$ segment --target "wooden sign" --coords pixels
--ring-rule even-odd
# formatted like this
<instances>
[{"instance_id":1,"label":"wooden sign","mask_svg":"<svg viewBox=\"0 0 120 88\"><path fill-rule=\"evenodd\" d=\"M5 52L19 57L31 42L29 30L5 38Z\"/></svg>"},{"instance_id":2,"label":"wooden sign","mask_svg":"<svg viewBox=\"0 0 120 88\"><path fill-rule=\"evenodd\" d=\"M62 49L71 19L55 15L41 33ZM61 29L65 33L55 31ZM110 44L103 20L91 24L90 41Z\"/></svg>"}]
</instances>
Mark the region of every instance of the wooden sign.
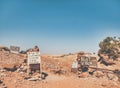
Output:
<instances>
[{"instance_id":1,"label":"wooden sign","mask_svg":"<svg viewBox=\"0 0 120 88\"><path fill-rule=\"evenodd\" d=\"M41 61L40 54L37 52L29 52L28 55L28 64L39 64Z\"/></svg>"},{"instance_id":2,"label":"wooden sign","mask_svg":"<svg viewBox=\"0 0 120 88\"><path fill-rule=\"evenodd\" d=\"M39 52L28 52L28 74L29 74L31 70L39 70L40 74L42 73L41 63L41 59L40 54Z\"/></svg>"},{"instance_id":3,"label":"wooden sign","mask_svg":"<svg viewBox=\"0 0 120 88\"><path fill-rule=\"evenodd\" d=\"M20 47L16 46L10 46L10 51L13 52L19 52L20 51Z\"/></svg>"},{"instance_id":4,"label":"wooden sign","mask_svg":"<svg viewBox=\"0 0 120 88\"><path fill-rule=\"evenodd\" d=\"M97 61L96 57L90 57L89 62L90 60L90 65L88 66L93 66L97 67Z\"/></svg>"},{"instance_id":5,"label":"wooden sign","mask_svg":"<svg viewBox=\"0 0 120 88\"><path fill-rule=\"evenodd\" d=\"M80 59L80 64L83 66L97 66L97 61L96 57L90 57L82 56Z\"/></svg>"}]
</instances>

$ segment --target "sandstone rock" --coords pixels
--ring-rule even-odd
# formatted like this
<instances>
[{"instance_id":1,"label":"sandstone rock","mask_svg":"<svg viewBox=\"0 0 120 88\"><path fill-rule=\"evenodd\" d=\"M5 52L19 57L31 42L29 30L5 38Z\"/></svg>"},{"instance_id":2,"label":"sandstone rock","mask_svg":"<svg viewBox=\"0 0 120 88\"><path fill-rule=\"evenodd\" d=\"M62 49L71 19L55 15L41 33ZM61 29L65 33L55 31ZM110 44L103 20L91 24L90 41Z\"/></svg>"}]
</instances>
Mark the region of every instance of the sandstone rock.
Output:
<instances>
[{"instance_id":1,"label":"sandstone rock","mask_svg":"<svg viewBox=\"0 0 120 88\"><path fill-rule=\"evenodd\" d=\"M27 80L31 81L36 81L40 79L38 78L31 78Z\"/></svg>"},{"instance_id":2,"label":"sandstone rock","mask_svg":"<svg viewBox=\"0 0 120 88\"><path fill-rule=\"evenodd\" d=\"M27 70L27 66L22 66L15 71L17 72L26 72Z\"/></svg>"},{"instance_id":3,"label":"sandstone rock","mask_svg":"<svg viewBox=\"0 0 120 88\"><path fill-rule=\"evenodd\" d=\"M24 72L20 72L22 74L26 74Z\"/></svg>"},{"instance_id":4,"label":"sandstone rock","mask_svg":"<svg viewBox=\"0 0 120 88\"><path fill-rule=\"evenodd\" d=\"M20 72L20 68L19 67L16 71L16 72Z\"/></svg>"},{"instance_id":5,"label":"sandstone rock","mask_svg":"<svg viewBox=\"0 0 120 88\"><path fill-rule=\"evenodd\" d=\"M1 79L0 82L1 85L3 83Z\"/></svg>"},{"instance_id":6,"label":"sandstone rock","mask_svg":"<svg viewBox=\"0 0 120 88\"><path fill-rule=\"evenodd\" d=\"M118 81L118 77L114 74L109 74L107 75L109 80Z\"/></svg>"},{"instance_id":7,"label":"sandstone rock","mask_svg":"<svg viewBox=\"0 0 120 88\"><path fill-rule=\"evenodd\" d=\"M80 78L84 78L89 76L89 73L88 72L85 72L81 73L78 75Z\"/></svg>"},{"instance_id":8,"label":"sandstone rock","mask_svg":"<svg viewBox=\"0 0 120 88\"><path fill-rule=\"evenodd\" d=\"M2 88L6 88L8 87L4 84L3 83Z\"/></svg>"},{"instance_id":9,"label":"sandstone rock","mask_svg":"<svg viewBox=\"0 0 120 88\"><path fill-rule=\"evenodd\" d=\"M6 72L6 70L4 69L0 69L0 72Z\"/></svg>"},{"instance_id":10,"label":"sandstone rock","mask_svg":"<svg viewBox=\"0 0 120 88\"><path fill-rule=\"evenodd\" d=\"M7 75L3 73L2 74L1 72L0 77L6 77Z\"/></svg>"},{"instance_id":11,"label":"sandstone rock","mask_svg":"<svg viewBox=\"0 0 120 88\"><path fill-rule=\"evenodd\" d=\"M97 71L93 73L95 74L94 75L99 78L104 76L104 73L101 71Z\"/></svg>"}]
</instances>

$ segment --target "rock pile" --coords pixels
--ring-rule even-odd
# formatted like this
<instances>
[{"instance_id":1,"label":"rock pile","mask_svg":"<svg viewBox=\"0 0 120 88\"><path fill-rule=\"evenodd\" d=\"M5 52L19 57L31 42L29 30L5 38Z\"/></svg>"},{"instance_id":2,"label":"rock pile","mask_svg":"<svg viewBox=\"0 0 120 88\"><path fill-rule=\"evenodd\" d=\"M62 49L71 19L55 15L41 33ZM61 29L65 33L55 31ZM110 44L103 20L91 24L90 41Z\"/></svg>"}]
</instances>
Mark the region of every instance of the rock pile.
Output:
<instances>
[{"instance_id":1,"label":"rock pile","mask_svg":"<svg viewBox=\"0 0 120 88\"><path fill-rule=\"evenodd\" d=\"M1 85L3 83L1 79L0 82Z\"/></svg>"},{"instance_id":2,"label":"rock pile","mask_svg":"<svg viewBox=\"0 0 120 88\"><path fill-rule=\"evenodd\" d=\"M7 51L2 52L4 51L0 51L0 63L2 68L14 68L12 67L17 66L21 64L22 64L24 56L20 55L22 54L17 54L11 53Z\"/></svg>"},{"instance_id":3,"label":"rock pile","mask_svg":"<svg viewBox=\"0 0 120 88\"><path fill-rule=\"evenodd\" d=\"M7 88L7 86L3 83L3 81L0 79L0 88ZM1 78L1 77L0 77Z\"/></svg>"}]
</instances>

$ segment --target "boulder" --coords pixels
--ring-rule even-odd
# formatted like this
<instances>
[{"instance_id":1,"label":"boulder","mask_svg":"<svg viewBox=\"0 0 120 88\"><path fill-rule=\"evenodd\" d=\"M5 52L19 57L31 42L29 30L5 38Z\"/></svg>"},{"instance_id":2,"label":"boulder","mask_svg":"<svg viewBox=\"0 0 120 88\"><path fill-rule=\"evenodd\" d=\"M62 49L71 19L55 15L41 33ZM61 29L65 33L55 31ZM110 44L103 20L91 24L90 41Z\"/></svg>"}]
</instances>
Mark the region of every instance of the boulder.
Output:
<instances>
[{"instance_id":1,"label":"boulder","mask_svg":"<svg viewBox=\"0 0 120 88\"><path fill-rule=\"evenodd\" d=\"M104 76L104 73L101 71L97 71L93 73L95 74L94 75L99 78Z\"/></svg>"},{"instance_id":2,"label":"boulder","mask_svg":"<svg viewBox=\"0 0 120 88\"><path fill-rule=\"evenodd\" d=\"M40 79L38 78L31 78L27 80L31 81L36 81Z\"/></svg>"},{"instance_id":3,"label":"boulder","mask_svg":"<svg viewBox=\"0 0 120 88\"><path fill-rule=\"evenodd\" d=\"M0 76L1 77L5 77L8 76L4 73L1 73Z\"/></svg>"},{"instance_id":4,"label":"boulder","mask_svg":"<svg viewBox=\"0 0 120 88\"><path fill-rule=\"evenodd\" d=\"M3 83L2 88L6 88L8 87L4 84Z\"/></svg>"},{"instance_id":5,"label":"boulder","mask_svg":"<svg viewBox=\"0 0 120 88\"><path fill-rule=\"evenodd\" d=\"M119 78L114 74L107 73L109 74L107 76L109 80L118 81Z\"/></svg>"},{"instance_id":6,"label":"boulder","mask_svg":"<svg viewBox=\"0 0 120 88\"><path fill-rule=\"evenodd\" d=\"M0 82L1 85L3 83L1 79Z\"/></svg>"},{"instance_id":7,"label":"boulder","mask_svg":"<svg viewBox=\"0 0 120 88\"><path fill-rule=\"evenodd\" d=\"M81 73L77 76L80 78L85 78L89 76L89 73L88 72L85 72Z\"/></svg>"},{"instance_id":8,"label":"boulder","mask_svg":"<svg viewBox=\"0 0 120 88\"><path fill-rule=\"evenodd\" d=\"M4 69L0 69L0 72L6 72L6 70Z\"/></svg>"}]
</instances>

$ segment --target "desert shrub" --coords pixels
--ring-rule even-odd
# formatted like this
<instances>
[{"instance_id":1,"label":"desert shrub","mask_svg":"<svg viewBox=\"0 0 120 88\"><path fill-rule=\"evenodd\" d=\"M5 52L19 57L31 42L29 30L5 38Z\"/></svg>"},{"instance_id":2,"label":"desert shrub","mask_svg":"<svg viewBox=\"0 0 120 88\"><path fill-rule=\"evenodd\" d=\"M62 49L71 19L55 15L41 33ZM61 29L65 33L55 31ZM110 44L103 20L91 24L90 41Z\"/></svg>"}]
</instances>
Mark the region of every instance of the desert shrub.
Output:
<instances>
[{"instance_id":1,"label":"desert shrub","mask_svg":"<svg viewBox=\"0 0 120 88\"><path fill-rule=\"evenodd\" d=\"M120 48L120 38L112 37L106 37L104 40L99 43L100 50L99 50L98 54L101 55L99 54L104 54L108 55L109 59L111 59L116 60L120 55L120 50L119 52Z\"/></svg>"}]
</instances>

